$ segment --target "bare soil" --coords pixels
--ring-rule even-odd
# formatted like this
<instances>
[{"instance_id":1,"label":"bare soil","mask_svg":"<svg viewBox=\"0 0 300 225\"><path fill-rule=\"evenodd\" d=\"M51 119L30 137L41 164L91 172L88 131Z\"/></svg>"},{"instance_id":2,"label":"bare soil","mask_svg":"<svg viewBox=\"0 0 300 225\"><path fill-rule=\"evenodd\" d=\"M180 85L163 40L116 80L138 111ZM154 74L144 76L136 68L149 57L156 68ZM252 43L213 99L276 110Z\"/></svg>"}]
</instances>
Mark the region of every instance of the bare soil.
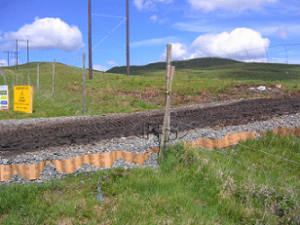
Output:
<instances>
[{"instance_id":1,"label":"bare soil","mask_svg":"<svg viewBox=\"0 0 300 225\"><path fill-rule=\"evenodd\" d=\"M2 123L0 133L0 157L7 157L33 151L40 150L53 146L60 146L91 143L102 140L135 135L142 138L145 135L150 132L158 135L161 131L160 127L163 123L164 110L153 110L153 111L123 114L115 114L84 117L76 117L60 119L55 118L36 121L35 119L26 120L26 123L21 123L17 126L10 123ZM171 117L171 124L173 131L177 126L178 131L183 131L195 128L201 128L217 126L223 126L247 124L252 121L263 121L273 117L298 113L300 112L300 91L290 94L279 92L274 92L274 97L267 96L267 98L236 100L237 95L233 97L227 93L229 101L204 103L208 99L197 105L180 107L172 110ZM245 87L239 86L235 86L236 91L245 90ZM222 100L226 99L223 95Z\"/></svg>"}]
</instances>

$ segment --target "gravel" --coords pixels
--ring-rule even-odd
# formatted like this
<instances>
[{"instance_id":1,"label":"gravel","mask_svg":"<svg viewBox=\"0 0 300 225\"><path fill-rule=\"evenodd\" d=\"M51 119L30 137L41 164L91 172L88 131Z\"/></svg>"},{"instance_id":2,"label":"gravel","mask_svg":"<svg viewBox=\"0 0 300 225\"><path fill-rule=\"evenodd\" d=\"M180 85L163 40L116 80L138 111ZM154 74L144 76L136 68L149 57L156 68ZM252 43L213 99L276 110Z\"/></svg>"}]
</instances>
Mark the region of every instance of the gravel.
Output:
<instances>
[{"instance_id":1,"label":"gravel","mask_svg":"<svg viewBox=\"0 0 300 225\"><path fill-rule=\"evenodd\" d=\"M9 158L0 158L0 165L19 164L33 164L48 160L60 160L73 158L88 154L104 153L116 151L120 151L129 152L137 154L141 154L147 152L151 148L158 148L159 146L158 138L154 135L150 135L148 139L142 139L135 136L118 138L100 141L92 144L82 145L74 145L62 147L52 147L39 151L31 152ZM204 138L219 139L230 133L245 132L254 131L257 136L259 131L266 131L280 126L292 129L296 127L300 127L300 113L296 114L272 118L266 121L261 122L257 121L244 125L223 127L210 127L198 129L195 129L191 126L189 131L178 133L178 139L176 139L174 134L171 135L171 144L174 144L179 141L185 141L189 142ZM15 174L12 176L10 181L0 183L0 185L15 183L24 183L35 182L39 183L53 179L60 179L66 175L56 170L55 166L51 164L47 164L38 179L31 181L25 180L21 175ZM129 163L120 158L116 160L111 168L122 167L126 169L137 167L145 168L146 167L151 167L157 170L159 167L157 160L157 154L153 153L149 153L149 157L142 166L133 163ZM79 173L96 171L108 169L89 165L85 163L81 167L77 169L75 175ZM18 124L20 121L11 120L5 122ZM41 121L41 118L32 120Z\"/></svg>"}]
</instances>

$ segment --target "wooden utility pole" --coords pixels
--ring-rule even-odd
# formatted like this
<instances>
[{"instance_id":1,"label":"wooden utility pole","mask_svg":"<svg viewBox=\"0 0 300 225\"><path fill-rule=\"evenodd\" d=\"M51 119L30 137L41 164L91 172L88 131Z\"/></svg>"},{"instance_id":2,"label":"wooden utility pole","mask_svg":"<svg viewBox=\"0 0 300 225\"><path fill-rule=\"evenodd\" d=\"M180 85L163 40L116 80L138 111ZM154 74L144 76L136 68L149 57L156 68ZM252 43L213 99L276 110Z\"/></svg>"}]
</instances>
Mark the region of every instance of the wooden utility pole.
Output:
<instances>
[{"instance_id":1,"label":"wooden utility pole","mask_svg":"<svg viewBox=\"0 0 300 225\"><path fill-rule=\"evenodd\" d=\"M127 60L127 76L130 76L130 54L129 50L130 52L129 45L129 0L126 0L126 52L127 58L126 56Z\"/></svg>"},{"instance_id":2,"label":"wooden utility pole","mask_svg":"<svg viewBox=\"0 0 300 225\"><path fill-rule=\"evenodd\" d=\"M92 36L91 31L91 0L88 0L88 37L89 53L89 78L90 80L93 79L92 57L92 45L91 34Z\"/></svg>"},{"instance_id":3,"label":"wooden utility pole","mask_svg":"<svg viewBox=\"0 0 300 225\"><path fill-rule=\"evenodd\" d=\"M83 114L85 114L86 110L86 86L85 71L85 53L83 53L83 68L82 72L83 86Z\"/></svg>"},{"instance_id":4,"label":"wooden utility pole","mask_svg":"<svg viewBox=\"0 0 300 225\"><path fill-rule=\"evenodd\" d=\"M167 46L167 57L166 76L166 107L165 111L163 128L160 143L159 157L160 155L161 157L163 153L162 150L167 148L167 145L169 141L170 127L170 109L171 95L172 81L174 76L175 66L171 67L172 46L173 45L169 44Z\"/></svg>"}]
</instances>

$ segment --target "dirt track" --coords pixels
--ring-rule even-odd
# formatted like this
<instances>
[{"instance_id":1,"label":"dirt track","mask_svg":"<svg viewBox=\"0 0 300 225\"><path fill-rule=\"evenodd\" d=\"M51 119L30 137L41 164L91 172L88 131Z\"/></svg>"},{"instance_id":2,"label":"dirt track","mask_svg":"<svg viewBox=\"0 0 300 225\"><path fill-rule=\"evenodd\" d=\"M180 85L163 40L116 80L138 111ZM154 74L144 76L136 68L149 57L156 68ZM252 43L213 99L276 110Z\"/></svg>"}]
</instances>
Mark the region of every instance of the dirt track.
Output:
<instances>
[{"instance_id":1,"label":"dirt track","mask_svg":"<svg viewBox=\"0 0 300 225\"><path fill-rule=\"evenodd\" d=\"M0 156L11 156L30 151L34 151L52 146L61 146L66 145L92 143L96 141L118 137L136 135L143 138L143 133L151 132L156 133L160 132L157 125L162 124L163 118L163 111L152 111L140 113L126 114L105 115L86 117L78 117L48 120L39 122L30 123L29 119L26 125L22 124L18 126L2 126L0 132ZM266 120L272 117L298 113L300 112L300 98L285 98L263 99L247 100L225 105L205 107L206 108L196 107L185 107L173 110L171 114L171 125L174 127L178 126L178 131L183 131L191 128L203 128L209 126L224 126L245 124L252 121L259 121Z\"/></svg>"}]
</instances>

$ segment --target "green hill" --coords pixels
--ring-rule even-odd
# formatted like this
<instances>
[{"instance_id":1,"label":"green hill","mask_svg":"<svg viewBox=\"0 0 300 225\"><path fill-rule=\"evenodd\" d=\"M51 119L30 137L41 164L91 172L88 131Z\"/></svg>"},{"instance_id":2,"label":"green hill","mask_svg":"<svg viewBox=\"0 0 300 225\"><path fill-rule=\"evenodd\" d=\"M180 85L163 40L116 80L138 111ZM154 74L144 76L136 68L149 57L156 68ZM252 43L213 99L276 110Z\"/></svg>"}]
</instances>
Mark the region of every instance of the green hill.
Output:
<instances>
[{"instance_id":1,"label":"green hill","mask_svg":"<svg viewBox=\"0 0 300 225\"><path fill-rule=\"evenodd\" d=\"M173 65L178 69L197 69L209 67L214 66L219 66L231 64L242 63L242 62L235 60L222 58L212 57L208 57L204 58L198 58L194 59L177 61L173 61L172 64ZM130 66L130 70L133 75L135 75L135 73L133 72L144 70L165 70L166 68L166 62L157 62L141 66ZM105 72L109 73L126 74L127 70L125 65L120 67L114 67L107 71Z\"/></svg>"}]
</instances>

